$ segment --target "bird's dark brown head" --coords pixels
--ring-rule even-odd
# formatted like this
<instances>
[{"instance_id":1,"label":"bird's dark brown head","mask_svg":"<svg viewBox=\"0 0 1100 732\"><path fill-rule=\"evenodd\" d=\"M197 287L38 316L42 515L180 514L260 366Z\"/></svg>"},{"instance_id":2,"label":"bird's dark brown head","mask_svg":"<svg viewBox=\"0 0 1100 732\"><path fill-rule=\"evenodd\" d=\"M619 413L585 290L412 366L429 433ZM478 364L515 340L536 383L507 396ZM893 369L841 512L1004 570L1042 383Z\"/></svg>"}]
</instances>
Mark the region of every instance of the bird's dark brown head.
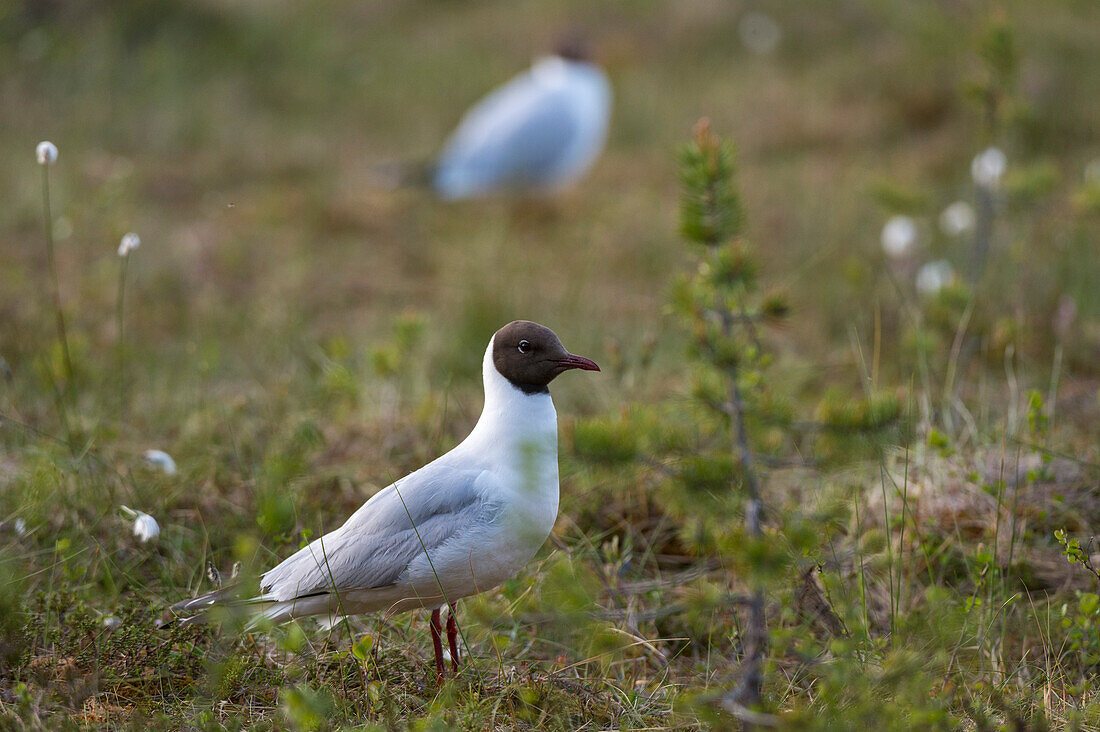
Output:
<instances>
[{"instance_id":1,"label":"bird's dark brown head","mask_svg":"<svg viewBox=\"0 0 1100 732\"><path fill-rule=\"evenodd\" d=\"M570 31L559 36L554 47L554 55L567 60L579 62L592 62L591 50L585 38L580 32Z\"/></svg>"},{"instance_id":2,"label":"bird's dark brown head","mask_svg":"<svg viewBox=\"0 0 1100 732\"><path fill-rule=\"evenodd\" d=\"M546 327L533 322L518 320L510 323L496 332L493 342L493 362L496 369L501 375L526 394L548 393L548 384L557 376L567 370L576 369L599 371L599 367L589 359L569 353L554 332Z\"/></svg>"}]
</instances>

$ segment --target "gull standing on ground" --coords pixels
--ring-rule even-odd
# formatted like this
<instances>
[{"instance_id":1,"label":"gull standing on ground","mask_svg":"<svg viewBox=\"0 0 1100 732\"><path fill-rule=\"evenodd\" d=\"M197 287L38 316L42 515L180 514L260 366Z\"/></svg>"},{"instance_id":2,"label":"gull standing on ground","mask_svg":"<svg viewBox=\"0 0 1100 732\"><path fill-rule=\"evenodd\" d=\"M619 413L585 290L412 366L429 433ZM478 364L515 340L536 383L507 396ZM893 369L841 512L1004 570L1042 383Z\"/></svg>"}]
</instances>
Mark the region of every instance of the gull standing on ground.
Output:
<instances>
[{"instance_id":1,"label":"gull standing on ground","mask_svg":"<svg viewBox=\"0 0 1100 732\"><path fill-rule=\"evenodd\" d=\"M432 186L443 199L463 199L507 191L555 190L569 185L582 176L600 155L607 135L612 96L609 82L603 70L589 60L580 43L572 39L561 44L554 55L537 60L533 67L488 95L467 112L432 166Z\"/></svg>"},{"instance_id":2,"label":"gull standing on ground","mask_svg":"<svg viewBox=\"0 0 1100 732\"><path fill-rule=\"evenodd\" d=\"M448 604L447 634L453 670L459 668L454 601L483 592L516 575L540 548L556 521L559 498L556 412L547 386L555 377L569 369L600 371L594 361L569 353L552 330L530 321L515 321L498 330L490 340L483 359L484 405L480 418L468 437L451 451L376 493L338 529L318 538L261 576L259 596L243 602L259 605L259 615L277 623L310 615L333 621L342 616L380 611L399 612L417 608L430 609L437 674L444 674L440 609ZM187 613L236 602L233 587L174 604L173 610Z\"/></svg>"}]
</instances>

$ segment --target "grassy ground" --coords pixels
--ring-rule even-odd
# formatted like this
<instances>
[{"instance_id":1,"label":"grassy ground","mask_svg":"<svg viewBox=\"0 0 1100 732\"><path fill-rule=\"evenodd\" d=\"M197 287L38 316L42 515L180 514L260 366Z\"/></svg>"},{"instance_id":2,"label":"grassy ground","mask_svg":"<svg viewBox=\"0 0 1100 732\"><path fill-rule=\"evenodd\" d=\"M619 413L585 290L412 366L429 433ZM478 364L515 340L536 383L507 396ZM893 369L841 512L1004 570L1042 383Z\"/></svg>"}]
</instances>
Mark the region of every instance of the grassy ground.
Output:
<instances>
[{"instance_id":1,"label":"grassy ground","mask_svg":"<svg viewBox=\"0 0 1100 732\"><path fill-rule=\"evenodd\" d=\"M764 7L784 32L776 52L754 56L739 38L739 24L753 5L715 2L561 3L505 2L280 3L144 0L111 8L60 0L7 3L0 20L0 353L11 375L0 387L0 712L4 727L399 727L688 728L736 724L706 703L735 680L742 637L738 494L726 481L676 478L701 429L679 323L666 315L671 278L693 259L677 236L677 149L702 114L740 147L739 186L767 288L785 290L793 307L786 326L770 334L774 379L792 410L825 421L866 388L893 395L904 408L883 442L832 435L793 444L766 423L756 436L766 451L796 453L766 473L771 539L783 556L768 595L772 642L765 687L767 708L791 728L1099 727L1100 616L1094 576L1065 558L1054 531L1087 545L1097 526L1100 312L1100 183L1085 184L1085 165L1100 155L1100 11L1092 3L774 3ZM606 366L600 378L563 378L554 391L562 426L562 512L553 537L519 579L461 605L470 662L457 680L436 688L426 625L418 615L361 618L330 636L305 623L244 636L214 627L156 627L166 605L212 586L206 566L249 576L341 520L374 491L461 440L479 413L482 345L498 326L520 316L552 325L569 348ZM377 161L430 155L468 104L524 66L569 26L588 29L615 84L616 108L607 154L580 186L556 199L442 205L418 191L382 192L370 183ZM965 272L970 245L940 233L935 219L950 201L974 198L970 159L995 142L1010 160L992 231L992 253L978 282L925 299L912 292L914 263L886 261L878 237L889 215L906 212L918 221L922 260L947 258ZM32 151L45 138L61 148L50 181L59 274L75 375L62 378L42 230L42 175ZM997 85L992 27L1010 30L1018 57L991 122L981 92ZM128 230L142 235L127 271L125 342L119 344L117 241ZM151 513L163 528L157 542L138 543L119 505ZM180 466L172 477L142 463L146 448L166 449Z\"/></svg>"}]
</instances>

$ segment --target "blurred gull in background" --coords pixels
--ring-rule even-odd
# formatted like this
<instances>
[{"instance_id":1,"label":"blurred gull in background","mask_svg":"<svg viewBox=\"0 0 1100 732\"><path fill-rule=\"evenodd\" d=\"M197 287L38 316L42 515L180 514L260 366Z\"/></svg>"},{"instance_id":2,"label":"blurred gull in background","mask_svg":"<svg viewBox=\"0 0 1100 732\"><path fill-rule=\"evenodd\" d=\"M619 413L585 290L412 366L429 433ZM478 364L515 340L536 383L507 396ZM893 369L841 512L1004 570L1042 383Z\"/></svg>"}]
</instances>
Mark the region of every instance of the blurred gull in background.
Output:
<instances>
[{"instance_id":1,"label":"blurred gull in background","mask_svg":"<svg viewBox=\"0 0 1100 732\"><path fill-rule=\"evenodd\" d=\"M562 43L555 54L538 60L533 67L488 95L467 112L437 158L432 171L432 184L440 197L451 200L477 197L505 191L557 190L576 181L591 167L603 149L608 127L612 96L609 82L603 70L588 60L581 43L572 40Z\"/></svg>"}]
</instances>

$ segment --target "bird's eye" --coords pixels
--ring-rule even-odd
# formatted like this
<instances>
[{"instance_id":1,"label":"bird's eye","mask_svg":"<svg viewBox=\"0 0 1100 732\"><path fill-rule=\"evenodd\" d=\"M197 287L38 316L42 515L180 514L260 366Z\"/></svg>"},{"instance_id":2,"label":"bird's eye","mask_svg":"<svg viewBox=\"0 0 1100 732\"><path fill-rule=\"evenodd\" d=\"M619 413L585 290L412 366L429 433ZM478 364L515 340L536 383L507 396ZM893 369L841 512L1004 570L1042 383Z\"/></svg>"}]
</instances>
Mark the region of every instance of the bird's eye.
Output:
<instances>
[{"instance_id":1,"label":"bird's eye","mask_svg":"<svg viewBox=\"0 0 1100 732\"><path fill-rule=\"evenodd\" d=\"M531 345L528 340L523 339L518 344L518 351L523 354L525 354L531 351Z\"/></svg>"}]
</instances>

